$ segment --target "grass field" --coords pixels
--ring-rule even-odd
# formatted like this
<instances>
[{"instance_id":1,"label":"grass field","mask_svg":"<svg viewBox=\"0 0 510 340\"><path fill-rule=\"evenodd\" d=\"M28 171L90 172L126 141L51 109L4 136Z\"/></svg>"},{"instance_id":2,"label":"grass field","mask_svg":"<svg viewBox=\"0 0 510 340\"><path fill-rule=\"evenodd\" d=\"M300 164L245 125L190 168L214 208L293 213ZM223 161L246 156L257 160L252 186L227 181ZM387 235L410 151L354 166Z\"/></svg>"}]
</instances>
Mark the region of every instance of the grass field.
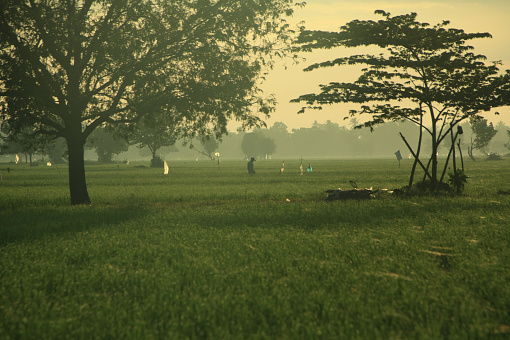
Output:
<instances>
[{"instance_id":1,"label":"grass field","mask_svg":"<svg viewBox=\"0 0 510 340\"><path fill-rule=\"evenodd\" d=\"M462 197L419 197L404 199L381 195L372 200L324 202L324 190L338 188L350 189L349 180L355 180L360 187L397 188L407 184L411 161L403 161L400 169L396 160L313 160L313 172L300 176L298 160L286 160L286 172L279 174L281 161L256 161L257 174L249 177L244 161L223 161L219 170L214 162L170 162L170 175L162 175L162 169L139 168L132 165L87 166L87 181L93 205L70 207L66 168L12 166L9 174L1 164L3 179L0 183L0 339L371 339L506 339L510 337L510 196L497 192L510 190L510 159L494 162L466 162L466 173L470 178Z\"/></svg>"}]
</instances>

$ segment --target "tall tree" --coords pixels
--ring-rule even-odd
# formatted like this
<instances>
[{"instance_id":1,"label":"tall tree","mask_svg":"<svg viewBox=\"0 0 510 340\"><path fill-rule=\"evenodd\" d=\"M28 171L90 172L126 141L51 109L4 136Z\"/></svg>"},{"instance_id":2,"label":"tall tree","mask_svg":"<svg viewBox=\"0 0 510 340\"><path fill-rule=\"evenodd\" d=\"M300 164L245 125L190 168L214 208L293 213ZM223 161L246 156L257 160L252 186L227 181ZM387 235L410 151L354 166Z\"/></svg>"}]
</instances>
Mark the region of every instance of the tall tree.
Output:
<instances>
[{"instance_id":1,"label":"tall tree","mask_svg":"<svg viewBox=\"0 0 510 340\"><path fill-rule=\"evenodd\" d=\"M94 130L90 136L85 147L88 148L94 149L98 157L98 162L106 164L111 163L114 155L118 155L119 153L127 151L129 146L127 142L123 139L113 134L105 128L100 127Z\"/></svg>"},{"instance_id":2,"label":"tall tree","mask_svg":"<svg viewBox=\"0 0 510 340\"><path fill-rule=\"evenodd\" d=\"M214 137L215 136L204 136L199 139L203 149L202 154L206 156L211 159L215 159L213 154L218 148L220 144Z\"/></svg>"},{"instance_id":3,"label":"tall tree","mask_svg":"<svg viewBox=\"0 0 510 340\"><path fill-rule=\"evenodd\" d=\"M472 132L475 136L475 140L471 140L471 145L468 149L469 156L473 159L473 150L477 149L478 150L482 151L485 155L489 155L488 148L490 143L493 138L497 133L497 131L494 127L492 123L488 123L487 119L474 117L469 120Z\"/></svg>"},{"instance_id":4,"label":"tall tree","mask_svg":"<svg viewBox=\"0 0 510 340\"><path fill-rule=\"evenodd\" d=\"M509 142L504 144L505 147L510 150L510 130L506 130L507 133L509 138Z\"/></svg>"},{"instance_id":5,"label":"tall tree","mask_svg":"<svg viewBox=\"0 0 510 340\"><path fill-rule=\"evenodd\" d=\"M278 155L282 156L288 154L292 152L293 146L291 139L291 135L289 131L287 126L282 122L275 122L271 127L264 131L266 136L274 140L275 144L277 148L272 156Z\"/></svg>"},{"instance_id":6,"label":"tall tree","mask_svg":"<svg viewBox=\"0 0 510 340\"><path fill-rule=\"evenodd\" d=\"M269 138L259 131L254 131L256 132L246 133L244 136L241 145L241 147L246 156L250 157L254 156L258 156L271 155L276 149L276 145L273 139Z\"/></svg>"},{"instance_id":7,"label":"tall tree","mask_svg":"<svg viewBox=\"0 0 510 340\"><path fill-rule=\"evenodd\" d=\"M491 140L489 144L489 148L490 154L496 154L505 155L506 151L506 147L504 145L507 141L507 131L509 127L502 121L497 122L499 123L494 124L494 128L497 132Z\"/></svg>"},{"instance_id":8,"label":"tall tree","mask_svg":"<svg viewBox=\"0 0 510 340\"><path fill-rule=\"evenodd\" d=\"M50 141L43 146L42 153L48 156L51 163L57 164L61 164L65 163L65 159L67 159L66 150L66 141L62 138L58 138Z\"/></svg>"},{"instance_id":9,"label":"tall tree","mask_svg":"<svg viewBox=\"0 0 510 340\"><path fill-rule=\"evenodd\" d=\"M180 134L179 125L171 120L177 116L174 112L170 113L163 111L156 111L145 115L135 124L130 125L126 127L123 126L115 131L127 140L129 144L136 144L139 149L148 148L152 156L151 165L155 166L163 162L156 153L162 148L172 146L175 144Z\"/></svg>"},{"instance_id":10,"label":"tall tree","mask_svg":"<svg viewBox=\"0 0 510 340\"><path fill-rule=\"evenodd\" d=\"M226 123L232 119L240 121L246 127L262 125L262 117L269 114L274 106L274 98L263 98L258 85L272 56L285 52L293 32L283 17L292 15L295 6L303 5L292 0L183 0L163 1L141 0L76 0L64 1L42 0L0 0L0 101L1 116L10 122L13 132L25 125L37 127L37 133L65 138L68 147L69 163L69 181L71 204L86 204L90 202L86 184L84 162L84 147L87 137L98 127L107 124L136 122L139 117L154 108L166 107L169 114L177 113L187 135L207 131L218 133L226 132Z\"/></svg>"},{"instance_id":11,"label":"tall tree","mask_svg":"<svg viewBox=\"0 0 510 340\"><path fill-rule=\"evenodd\" d=\"M23 154L27 163L29 162L32 166L33 157L37 152L42 150L49 141L45 136L33 136L33 128L26 126L14 134L4 134L4 136L0 136L3 141L2 145L0 145L0 154ZM1 127L1 131L10 131L8 124L4 121Z\"/></svg>"},{"instance_id":12,"label":"tall tree","mask_svg":"<svg viewBox=\"0 0 510 340\"><path fill-rule=\"evenodd\" d=\"M411 121L419 127L418 144L414 150L408 146L416 158L408 185L412 185L415 167L419 164L435 190L445 173L440 178L438 168L438 149L441 143L452 135L456 136L458 124L471 117L475 117L494 108L510 104L510 70L503 74L498 70L499 62L485 63L486 56L472 53L473 47L466 44L468 40L491 37L489 33L466 33L460 29L445 28L450 23L446 20L434 26L416 21L417 14L413 13L392 17L389 13L379 10L375 12L385 18L378 21L354 20L341 27L339 32L303 31L297 42L301 50L308 51L321 48L374 46L384 49L380 55L363 54L344 57L311 65L305 71L326 67L346 65L365 65L361 75L354 83L335 82L321 86L321 93L303 95L292 101L308 103L308 108L320 108L326 104L349 102L362 104L360 109L349 111L349 117L369 115L368 121L357 126L371 128L387 121ZM423 134L429 134L432 149L427 162L419 160Z\"/></svg>"}]
</instances>

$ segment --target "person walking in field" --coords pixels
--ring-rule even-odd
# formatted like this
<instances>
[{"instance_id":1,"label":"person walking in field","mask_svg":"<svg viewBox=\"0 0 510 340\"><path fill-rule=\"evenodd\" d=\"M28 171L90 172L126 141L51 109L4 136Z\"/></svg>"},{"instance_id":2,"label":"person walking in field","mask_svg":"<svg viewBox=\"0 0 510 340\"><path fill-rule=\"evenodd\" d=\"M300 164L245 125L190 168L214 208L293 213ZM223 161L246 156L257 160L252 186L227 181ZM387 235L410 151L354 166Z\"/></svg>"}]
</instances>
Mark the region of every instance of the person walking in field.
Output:
<instances>
[{"instance_id":1,"label":"person walking in field","mask_svg":"<svg viewBox=\"0 0 510 340\"><path fill-rule=\"evenodd\" d=\"M249 174L255 174L254 165L254 163L252 162L256 161L254 157L251 157L251 159L247 164L247 166Z\"/></svg>"}]
</instances>

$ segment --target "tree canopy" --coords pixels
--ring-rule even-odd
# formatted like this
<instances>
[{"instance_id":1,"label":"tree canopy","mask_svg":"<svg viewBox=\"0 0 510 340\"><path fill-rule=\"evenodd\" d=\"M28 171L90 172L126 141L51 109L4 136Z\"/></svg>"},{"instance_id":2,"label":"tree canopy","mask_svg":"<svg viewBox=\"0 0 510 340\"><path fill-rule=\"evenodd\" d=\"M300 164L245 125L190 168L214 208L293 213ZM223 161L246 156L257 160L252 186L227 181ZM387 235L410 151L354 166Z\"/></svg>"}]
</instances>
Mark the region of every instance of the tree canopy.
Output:
<instances>
[{"instance_id":1,"label":"tree canopy","mask_svg":"<svg viewBox=\"0 0 510 340\"><path fill-rule=\"evenodd\" d=\"M38 134L65 138L69 156L69 179L71 204L90 203L86 185L83 156L85 141L95 128L109 124L133 124L141 116L156 110L165 110L173 122L179 122L185 135L223 133L229 120L237 120L247 127L262 125L262 119L273 110L274 98L262 96L259 84L273 56L286 53L293 32L283 17L291 15L295 7L304 5L290 0L175 0L171 1L131 0L82 0L62 1L40 0L0 0L0 113L14 133L24 126L34 126Z\"/></svg>"},{"instance_id":2,"label":"tree canopy","mask_svg":"<svg viewBox=\"0 0 510 340\"><path fill-rule=\"evenodd\" d=\"M178 124L172 121L172 118L176 118L176 114L169 115L168 112L160 111L155 111L145 115L138 120L136 124L132 124L126 127L120 125L120 129L116 129L116 133L122 136L131 144L136 144L139 149L148 148L152 156L151 164L153 163L157 163L157 152L162 148L172 146L174 145L180 134L180 130Z\"/></svg>"},{"instance_id":3,"label":"tree canopy","mask_svg":"<svg viewBox=\"0 0 510 340\"><path fill-rule=\"evenodd\" d=\"M200 138L199 139L200 143L202 147L202 149L201 153L211 159L215 159L213 154L218 148L220 144L220 141L216 140L213 136L204 136Z\"/></svg>"},{"instance_id":4,"label":"tree canopy","mask_svg":"<svg viewBox=\"0 0 510 340\"><path fill-rule=\"evenodd\" d=\"M270 155L276 151L276 145L273 139L265 136L259 131L254 131L256 132L246 133L244 136L241 145L241 147L246 156L249 157L255 156L258 157L262 157L266 155Z\"/></svg>"},{"instance_id":5,"label":"tree canopy","mask_svg":"<svg viewBox=\"0 0 510 340\"><path fill-rule=\"evenodd\" d=\"M488 153L488 147L491 141L498 131L494 128L493 123L488 123L487 119L475 118L471 118L470 121L470 126L472 131L476 138L472 141L471 150L471 154L473 149L477 149L483 152L487 155Z\"/></svg>"},{"instance_id":6,"label":"tree canopy","mask_svg":"<svg viewBox=\"0 0 510 340\"><path fill-rule=\"evenodd\" d=\"M85 147L87 148L94 149L98 157L98 162L106 164L112 163L114 156L119 154L128 150L129 144L123 139L119 137L114 135L109 131L105 128L100 127L94 130L90 136Z\"/></svg>"},{"instance_id":7,"label":"tree canopy","mask_svg":"<svg viewBox=\"0 0 510 340\"><path fill-rule=\"evenodd\" d=\"M41 151L44 146L48 144L48 139L44 136L39 135L34 137L33 132L33 127L25 126L16 134L3 133L3 131L9 131L9 127L7 123L4 122L0 127L0 154L24 154L29 160L32 165L32 157L36 152Z\"/></svg>"},{"instance_id":8,"label":"tree canopy","mask_svg":"<svg viewBox=\"0 0 510 340\"><path fill-rule=\"evenodd\" d=\"M485 56L473 53L473 47L466 44L468 40L491 37L489 33L467 33L460 29L447 28L450 22L446 21L433 26L416 21L417 13L394 16L380 9L375 13L384 17L381 21L354 20L341 27L339 32L303 31L297 40L298 48L302 51L340 47L357 47L376 46L384 51L377 55L367 54L353 55L311 65L304 70L311 71L319 68L348 65L363 65L362 74L353 83L335 82L320 86L320 93L302 95L292 101L308 104L299 112L303 112L308 108L321 109L323 105L350 102L360 104L360 109L350 111L346 119L364 114L369 117L359 126L372 129L375 125L390 121L408 120L420 127L420 140L415 150L408 146L416 158L410 181L411 185L415 167L418 162L434 186L443 179L438 177L438 147L445 139L456 133L455 127L465 119L476 117L493 108L510 105L510 71L503 72L499 70L500 62L487 63ZM420 160L421 133L428 134L432 143L432 151L425 166Z\"/></svg>"}]
</instances>

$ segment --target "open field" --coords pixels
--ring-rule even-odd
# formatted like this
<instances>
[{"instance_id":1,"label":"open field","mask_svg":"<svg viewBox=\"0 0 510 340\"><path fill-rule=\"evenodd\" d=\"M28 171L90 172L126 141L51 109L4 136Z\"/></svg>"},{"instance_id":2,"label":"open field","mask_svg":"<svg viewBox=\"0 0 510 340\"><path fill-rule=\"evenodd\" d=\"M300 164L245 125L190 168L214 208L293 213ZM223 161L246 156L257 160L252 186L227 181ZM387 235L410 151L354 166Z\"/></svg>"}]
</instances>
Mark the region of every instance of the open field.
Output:
<instances>
[{"instance_id":1,"label":"open field","mask_svg":"<svg viewBox=\"0 0 510 340\"><path fill-rule=\"evenodd\" d=\"M171 162L169 176L162 175L162 169L139 168L132 165L87 166L87 180L92 206L70 207L66 168L1 165L3 179L0 183L0 339L316 339L501 339L510 337L510 196L497 192L510 190L510 159L492 162L466 162L466 173L470 177L463 196L402 199L381 195L374 200L325 202L325 189L350 189L349 180L355 180L360 187L397 188L407 184L411 161L403 160L400 169L396 160L312 160L313 172L300 176L298 160L286 160L286 172L279 174L281 161L256 161L257 174L249 177L244 161L224 161L219 170L214 162Z\"/></svg>"}]
</instances>

